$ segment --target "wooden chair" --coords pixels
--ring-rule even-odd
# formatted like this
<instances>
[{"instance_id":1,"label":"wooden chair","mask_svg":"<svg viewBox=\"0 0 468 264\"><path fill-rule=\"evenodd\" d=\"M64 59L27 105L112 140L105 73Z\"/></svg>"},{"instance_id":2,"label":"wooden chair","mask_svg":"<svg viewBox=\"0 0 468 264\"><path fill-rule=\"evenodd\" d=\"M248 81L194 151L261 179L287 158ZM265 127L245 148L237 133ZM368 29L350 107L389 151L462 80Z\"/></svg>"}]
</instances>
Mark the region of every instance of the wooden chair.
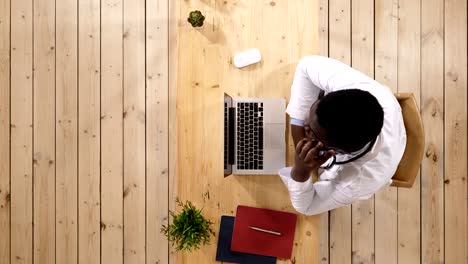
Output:
<instances>
[{"instance_id":1,"label":"wooden chair","mask_svg":"<svg viewBox=\"0 0 468 264\"><path fill-rule=\"evenodd\" d=\"M407 141L405 150L403 156L393 177L391 186L408 188L412 187L419 171L423 156L425 145L425 136L422 121L417 103L412 93L400 93L395 95L402 109L402 113L407 136Z\"/></svg>"}]
</instances>

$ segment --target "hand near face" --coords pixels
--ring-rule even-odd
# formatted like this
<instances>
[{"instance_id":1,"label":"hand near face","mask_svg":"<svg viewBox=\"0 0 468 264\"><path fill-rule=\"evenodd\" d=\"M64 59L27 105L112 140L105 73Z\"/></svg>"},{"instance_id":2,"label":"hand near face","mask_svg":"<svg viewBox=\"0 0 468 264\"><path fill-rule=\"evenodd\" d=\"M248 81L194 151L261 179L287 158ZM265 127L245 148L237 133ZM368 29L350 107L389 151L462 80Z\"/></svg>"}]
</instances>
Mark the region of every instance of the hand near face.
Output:
<instances>
[{"instance_id":1,"label":"hand near face","mask_svg":"<svg viewBox=\"0 0 468 264\"><path fill-rule=\"evenodd\" d=\"M298 144L295 151L295 163L292 172L292 178L297 181L306 181L309 177L311 172L316 170L324 163L330 158L335 155L335 151L331 150L323 151L323 143L315 140L306 139L302 139Z\"/></svg>"}]
</instances>

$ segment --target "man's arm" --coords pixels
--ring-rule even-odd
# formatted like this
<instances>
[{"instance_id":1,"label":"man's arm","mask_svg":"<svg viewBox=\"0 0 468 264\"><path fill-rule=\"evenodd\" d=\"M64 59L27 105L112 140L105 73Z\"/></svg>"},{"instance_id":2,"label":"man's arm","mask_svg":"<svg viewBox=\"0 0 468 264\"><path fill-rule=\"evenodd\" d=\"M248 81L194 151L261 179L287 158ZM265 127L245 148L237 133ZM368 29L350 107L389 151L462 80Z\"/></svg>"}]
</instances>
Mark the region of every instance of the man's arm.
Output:
<instances>
[{"instance_id":1,"label":"man's arm","mask_svg":"<svg viewBox=\"0 0 468 264\"><path fill-rule=\"evenodd\" d=\"M304 182L297 182L290 178L291 168L285 168L280 171L280 176L285 184L289 191L292 204L296 211L302 214L309 215L313 215L328 211L343 206L352 202L353 198L346 195L338 189L334 181L320 181L314 184L313 184L311 178Z\"/></svg>"},{"instance_id":2,"label":"man's arm","mask_svg":"<svg viewBox=\"0 0 468 264\"><path fill-rule=\"evenodd\" d=\"M291 132L294 144L295 149L296 148L299 141L305 138L305 131L303 126L300 126L291 124Z\"/></svg>"},{"instance_id":3,"label":"man's arm","mask_svg":"<svg viewBox=\"0 0 468 264\"><path fill-rule=\"evenodd\" d=\"M305 130L303 124L303 122L305 121L292 118L291 119L290 123L291 125L291 132L293 139L295 149L296 148L299 141L305 138ZM324 90L320 91L318 96L318 100L322 99L324 95Z\"/></svg>"},{"instance_id":4,"label":"man's arm","mask_svg":"<svg viewBox=\"0 0 468 264\"><path fill-rule=\"evenodd\" d=\"M308 114L311 106L319 97L322 92L330 92L342 89L356 82L369 81L373 81L372 79L353 69L347 65L335 60L326 57L318 56L305 56L297 65L291 89L291 94L288 106L286 110L290 117L299 120L304 120Z\"/></svg>"},{"instance_id":5,"label":"man's arm","mask_svg":"<svg viewBox=\"0 0 468 264\"><path fill-rule=\"evenodd\" d=\"M349 88L349 86L358 83L376 82L374 79L337 60L321 56L307 56L302 58L297 68L294 82L297 76L298 84L304 87L304 84L309 86L314 86L322 90L327 92L327 93Z\"/></svg>"}]
</instances>

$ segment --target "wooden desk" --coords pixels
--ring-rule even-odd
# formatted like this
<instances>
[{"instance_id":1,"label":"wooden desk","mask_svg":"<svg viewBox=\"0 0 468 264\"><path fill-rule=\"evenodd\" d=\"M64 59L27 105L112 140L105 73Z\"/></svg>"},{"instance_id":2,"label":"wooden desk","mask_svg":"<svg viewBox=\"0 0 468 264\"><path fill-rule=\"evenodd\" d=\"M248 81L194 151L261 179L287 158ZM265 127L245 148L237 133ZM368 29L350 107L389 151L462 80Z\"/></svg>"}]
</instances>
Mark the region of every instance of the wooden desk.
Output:
<instances>
[{"instance_id":1,"label":"wooden desk","mask_svg":"<svg viewBox=\"0 0 468 264\"><path fill-rule=\"evenodd\" d=\"M295 212L291 205L288 192L278 176L237 176L223 177L223 93L226 92L235 97L260 97L289 98L290 88L297 62L303 55L318 54L318 1L303 0L299 1L276 0L272 1L254 0L227 1L201 0L177 1L176 12L178 16L177 91L177 160L176 164L177 178L175 184L178 196L183 200L191 200L197 207L203 207L204 215L215 222L214 229L217 233L221 215L234 215L238 204ZM298 219L293 257L297 263L316 263L318 259L318 218L301 216ZM177 263L191 263L202 264L215 262L217 237L213 237L211 244L196 252L177 254ZM232 57L236 52L255 47L262 51L263 59L261 63L239 70L232 65ZM200 29L194 29L185 21L191 10L200 10L206 17L205 25ZM292 164L292 141L288 131L288 148L287 163ZM277 263L295 263L288 260L281 260Z\"/></svg>"}]
</instances>

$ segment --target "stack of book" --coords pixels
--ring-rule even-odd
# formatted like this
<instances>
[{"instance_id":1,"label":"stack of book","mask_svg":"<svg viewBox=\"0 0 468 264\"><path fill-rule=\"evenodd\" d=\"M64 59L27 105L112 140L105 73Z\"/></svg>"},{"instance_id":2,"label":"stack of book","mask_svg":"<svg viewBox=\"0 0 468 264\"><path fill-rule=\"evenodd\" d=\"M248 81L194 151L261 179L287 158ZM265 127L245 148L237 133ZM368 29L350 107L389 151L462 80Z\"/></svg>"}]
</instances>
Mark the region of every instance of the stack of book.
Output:
<instances>
[{"instance_id":1,"label":"stack of book","mask_svg":"<svg viewBox=\"0 0 468 264\"><path fill-rule=\"evenodd\" d=\"M222 216L221 219L216 260L224 262L248 264L271 264L276 263L276 258L290 259L292 254L297 216L296 214L266 209L243 206L238 206L236 216Z\"/></svg>"}]
</instances>

